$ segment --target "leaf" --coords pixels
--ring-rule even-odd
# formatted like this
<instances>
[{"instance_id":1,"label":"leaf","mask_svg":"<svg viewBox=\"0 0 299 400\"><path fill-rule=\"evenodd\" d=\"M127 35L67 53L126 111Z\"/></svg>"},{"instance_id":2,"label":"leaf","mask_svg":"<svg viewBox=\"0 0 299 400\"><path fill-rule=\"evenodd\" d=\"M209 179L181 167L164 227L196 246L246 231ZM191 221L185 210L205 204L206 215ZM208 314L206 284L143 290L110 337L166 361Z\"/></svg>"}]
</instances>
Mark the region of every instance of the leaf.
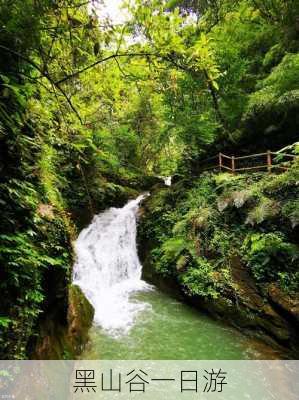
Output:
<instances>
[{"instance_id":1,"label":"leaf","mask_svg":"<svg viewBox=\"0 0 299 400\"><path fill-rule=\"evenodd\" d=\"M4 317L0 316L0 327L7 328L8 328L8 327L12 321L9 317Z\"/></svg>"},{"instance_id":2,"label":"leaf","mask_svg":"<svg viewBox=\"0 0 299 400\"><path fill-rule=\"evenodd\" d=\"M219 86L217 82L214 80L212 82L212 86L218 91L219 90Z\"/></svg>"}]
</instances>

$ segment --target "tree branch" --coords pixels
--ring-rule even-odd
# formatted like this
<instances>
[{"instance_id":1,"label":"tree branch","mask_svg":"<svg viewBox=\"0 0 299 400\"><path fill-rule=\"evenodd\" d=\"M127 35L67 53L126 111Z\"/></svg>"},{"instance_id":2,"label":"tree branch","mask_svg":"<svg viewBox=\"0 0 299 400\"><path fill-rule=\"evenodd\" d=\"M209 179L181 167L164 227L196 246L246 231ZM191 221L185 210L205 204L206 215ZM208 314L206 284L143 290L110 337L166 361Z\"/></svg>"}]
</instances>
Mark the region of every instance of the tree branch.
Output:
<instances>
[{"instance_id":1,"label":"tree branch","mask_svg":"<svg viewBox=\"0 0 299 400\"><path fill-rule=\"evenodd\" d=\"M2 49L18 57L33 67L40 72L41 76L45 77L48 81L58 89L66 100L74 113L75 113L81 124L83 124L82 117L81 119L80 115L63 89L60 87L59 82L57 83L52 79L50 75L42 70L39 65L38 66L35 62L19 53L6 47L7 46L0 45L0 49Z\"/></svg>"},{"instance_id":2,"label":"tree branch","mask_svg":"<svg viewBox=\"0 0 299 400\"><path fill-rule=\"evenodd\" d=\"M149 53L133 53L117 54L118 53L111 55L99 60L98 60L91 64L73 73L68 75L61 79L55 82L55 84L60 84L79 75L80 74L98 65L107 61L121 57L143 57L152 56L157 57L158 55L157 54Z\"/></svg>"}]
</instances>

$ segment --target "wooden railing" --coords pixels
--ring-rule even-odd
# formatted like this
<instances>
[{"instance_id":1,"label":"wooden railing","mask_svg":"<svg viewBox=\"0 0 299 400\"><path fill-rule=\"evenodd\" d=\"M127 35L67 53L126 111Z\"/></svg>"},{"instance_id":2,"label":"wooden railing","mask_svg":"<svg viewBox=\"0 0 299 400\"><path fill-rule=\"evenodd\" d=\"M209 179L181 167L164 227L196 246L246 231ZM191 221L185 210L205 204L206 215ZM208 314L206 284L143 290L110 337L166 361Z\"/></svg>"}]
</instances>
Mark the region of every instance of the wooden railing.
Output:
<instances>
[{"instance_id":1,"label":"wooden railing","mask_svg":"<svg viewBox=\"0 0 299 400\"><path fill-rule=\"evenodd\" d=\"M281 152L273 152L269 150L267 152L236 157L234 156L230 156L220 153L218 155L211 157L203 162L201 170L204 171L208 170L217 169L221 171L225 170L229 171L233 173L251 171L266 170L271 173L273 170L280 171L284 171L289 169L292 163L298 156ZM218 166L217 163L217 158L218 160Z\"/></svg>"},{"instance_id":2,"label":"wooden railing","mask_svg":"<svg viewBox=\"0 0 299 400\"><path fill-rule=\"evenodd\" d=\"M232 156L228 156L224 154L220 153L218 157L219 161L219 170L225 169L231 171L232 173L245 171L256 170L261 170L265 169L270 172L274 169L278 169L285 170L289 169L290 163L294 161L296 157L295 155L285 153L273 152L269 150L267 152L238 157Z\"/></svg>"}]
</instances>

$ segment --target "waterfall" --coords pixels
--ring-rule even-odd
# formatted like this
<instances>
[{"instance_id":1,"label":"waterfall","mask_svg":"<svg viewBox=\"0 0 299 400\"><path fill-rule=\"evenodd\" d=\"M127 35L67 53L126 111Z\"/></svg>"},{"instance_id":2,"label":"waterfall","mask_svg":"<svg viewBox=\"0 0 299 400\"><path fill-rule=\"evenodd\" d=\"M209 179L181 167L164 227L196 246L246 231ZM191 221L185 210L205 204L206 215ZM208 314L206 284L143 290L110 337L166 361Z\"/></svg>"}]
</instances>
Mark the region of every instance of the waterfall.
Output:
<instances>
[{"instance_id":1,"label":"waterfall","mask_svg":"<svg viewBox=\"0 0 299 400\"><path fill-rule=\"evenodd\" d=\"M170 175L169 177L165 177L164 180L166 186L171 186L172 182L172 178Z\"/></svg>"},{"instance_id":2,"label":"waterfall","mask_svg":"<svg viewBox=\"0 0 299 400\"><path fill-rule=\"evenodd\" d=\"M136 237L136 223L139 204L146 195L141 195L135 200L130 201L122 208L112 208L94 217L90 225L81 232L75 244L75 249L77 258L73 273L73 283L79 286L95 309L94 323L100 326L112 336L119 336L127 333L133 325L137 315L149 305L132 299L131 295L135 292L152 288L141 279L142 268L137 254Z\"/></svg>"},{"instance_id":3,"label":"waterfall","mask_svg":"<svg viewBox=\"0 0 299 400\"><path fill-rule=\"evenodd\" d=\"M157 177L163 180L165 185L167 186L171 186L172 182L172 176L159 176Z\"/></svg>"}]
</instances>

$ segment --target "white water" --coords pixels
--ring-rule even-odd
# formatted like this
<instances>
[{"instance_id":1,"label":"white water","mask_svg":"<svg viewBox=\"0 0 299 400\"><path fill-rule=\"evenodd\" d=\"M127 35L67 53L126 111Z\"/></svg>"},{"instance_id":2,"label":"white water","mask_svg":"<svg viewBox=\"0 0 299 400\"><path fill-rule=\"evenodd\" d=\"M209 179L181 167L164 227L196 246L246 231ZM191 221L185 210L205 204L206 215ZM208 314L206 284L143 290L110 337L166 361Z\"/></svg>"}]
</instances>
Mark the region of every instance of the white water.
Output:
<instances>
[{"instance_id":1,"label":"white water","mask_svg":"<svg viewBox=\"0 0 299 400\"><path fill-rule=\"evenodd\" d=\"M158 178L162 179L164 182L166 186L171 186L172 182L172 176L164 177L166 176L158 176Z\"/></svg>"},{"instance_id":2,"label":"white water","mask_svg":"<svg viewBox=\"0 0 299 400\"><path fill-rule=\"evenodd\" d=\"M134 322L138 313L149 306L145 303L133 301L130 297L135 291L149 290L150 286L141 279L142 267L138 258L136 243L136 221L139 204L146 195L141 195L135 200L130 201L122 208L112 208L94 217L90 225L80 233L75 245L77 260L74 266L73 283L80 287L95 309L94 324L99 325L111 335L118 336L128 333Z\"/></svg>"},{"instance_id":3,"label":"white water","mask_svg":"<svg viewBox=\"0 0 299 400\"><path fill-rule=\"evenodd\" d=\"M166 186L171 186L172 182L172 178L170 175L168 178L167 176L164 180Z\"/></svg>"}]
</instances>

